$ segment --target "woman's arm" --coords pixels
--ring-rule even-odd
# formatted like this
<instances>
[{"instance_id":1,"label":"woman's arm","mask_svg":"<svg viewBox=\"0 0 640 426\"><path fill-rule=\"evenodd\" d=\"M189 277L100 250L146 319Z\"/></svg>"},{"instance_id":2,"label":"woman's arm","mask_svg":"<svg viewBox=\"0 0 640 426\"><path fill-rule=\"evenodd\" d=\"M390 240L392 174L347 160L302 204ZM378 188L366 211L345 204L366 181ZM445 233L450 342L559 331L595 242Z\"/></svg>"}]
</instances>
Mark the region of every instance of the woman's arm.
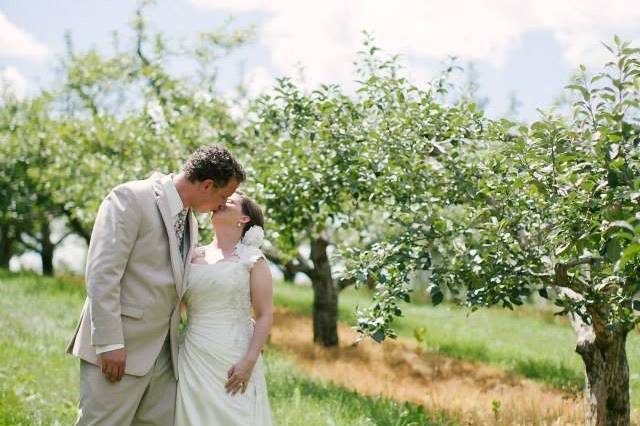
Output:
<instances>
[{"instance_id":1,"label":"woman's arm","mask_svg":"<svg viewBox=\"0 0 640 426\"><path fill-rule=\"evenodd\" d=\"M265 259L261 258L256 263L251 272L251 286L250 284L252 304L256 322L253 335L250 346L245 358L254 362L256 361L267 339L272 326L273 316L273 289L271 272Z\"/></svg>"},{"instance_id":2,"label":"woman's arm","mask_svg":"<svg viewBox=\"0 0 640 426\"><path fill-rule=\"evenodd\" d=\"M256 262L251 271L250 282L252 305L256 321L253 334L249 348L244 358L234 365L228 371L228 378L225 388L232 396L240 390L244 393L253 369L271 329L273 317L273 294L272 277L268 266L266 260L262 258Z\"/></svg>"}]
</instances>

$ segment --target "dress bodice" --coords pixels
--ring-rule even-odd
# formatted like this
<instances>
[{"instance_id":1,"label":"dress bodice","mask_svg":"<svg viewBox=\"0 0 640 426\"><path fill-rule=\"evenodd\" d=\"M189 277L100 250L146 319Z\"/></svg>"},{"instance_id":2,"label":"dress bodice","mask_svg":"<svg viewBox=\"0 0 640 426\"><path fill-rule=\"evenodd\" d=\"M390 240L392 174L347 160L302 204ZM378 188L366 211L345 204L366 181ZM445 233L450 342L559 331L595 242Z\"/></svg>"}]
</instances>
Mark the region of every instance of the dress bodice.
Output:
<instances>
[{"instance_id":1,"label":"dress bodice","mask_svg":"<svg viewBox=\"0 0 640 426\"><path fill-rule=\"evenodd\" d=\"M251 312L250 277L251 269L255 262L264 255L258 248L238 243L234 250L235 260L223 260L210 264L204 264L194 263L190 265L190 272L187 278L187 289L185 295L188 308L189 324L201 320L208 323L227 324L249 319Z\"/></svg>"}]
</instances>

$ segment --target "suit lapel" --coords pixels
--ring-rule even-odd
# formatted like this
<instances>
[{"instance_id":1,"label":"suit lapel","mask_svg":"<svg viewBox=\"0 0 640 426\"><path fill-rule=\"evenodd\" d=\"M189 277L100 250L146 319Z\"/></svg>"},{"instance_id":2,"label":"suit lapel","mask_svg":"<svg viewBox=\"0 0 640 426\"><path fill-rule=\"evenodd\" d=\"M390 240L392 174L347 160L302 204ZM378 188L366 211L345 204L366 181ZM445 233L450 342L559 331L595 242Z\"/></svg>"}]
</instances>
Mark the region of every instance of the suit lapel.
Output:
<instances>
[{"instance_id":1,"label":"suit lapel","mask_svg":"<svg viewBox=\"0 0 640 426\"><path fill-rule=\"evenodd\" d=\"M182 257L179 250L169 206L168 202L163 190L161 181L156 179L154 187L154 194L156 198L156 202L164 223L169 242L170 257L177 293L180 296L182 292L184 272L184 265Z\"/></svg>"}]
</instances>

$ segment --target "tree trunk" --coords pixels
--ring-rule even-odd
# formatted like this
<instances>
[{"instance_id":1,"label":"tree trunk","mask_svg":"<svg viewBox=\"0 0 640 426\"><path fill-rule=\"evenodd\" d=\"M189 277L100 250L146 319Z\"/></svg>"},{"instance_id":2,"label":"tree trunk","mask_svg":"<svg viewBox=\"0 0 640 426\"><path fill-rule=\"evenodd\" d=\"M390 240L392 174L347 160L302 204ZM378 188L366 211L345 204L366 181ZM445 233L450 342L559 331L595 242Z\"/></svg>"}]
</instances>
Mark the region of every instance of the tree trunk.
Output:
<instances>
[{"instance_id":1,"label":"tree trunk","mask_svg":"<svg viewBox=\"0 0 640 426\"><path fill-rule=\"evenodd\" d=\"M585 401L586 405L585 422L587 426L628 426L630 421L629 369L626 352L626 341L629 330L619 327L613 329L608 327L599 310L607 308L594 306L588 309L590 320L588 324L575 312L570 315L571 323L577 335L576 351L581 357L585 365ZM578 301L583 299L582 295L571 289L564 287L556 287L558 294ZM555 283L568 283L565 265L555 265Z\"/></svg>"},{"instance_id":2,"label":"tree trunk","mask_svg":"<svg viewBox=\"0 0 640 426\"><path fill-rule=\"evenodd\" d=\"M283 266L282 270L283 274L283 278L285 282L294 283L295 279L296 273L295 267L292 262L288 262Z\"/></svg>"},{"instance_id":3,"label":"tree trunk","mask_svg":"<svg viewBox=\"0 0 640 426\"><path fill-rule=\"evenodd\" d=\"M314 292L313 311L313 328L314 342L318 343L326 347L337 346L338 344L337 322L338 294L338 289L331 275L331 266L328 259L327 252L328 241L320 237L311 242L311 252L310 256L313 263L313 270L310 276L312 283Z\"/></svg>"},{"instance_id":4,"label":"tree trunk","mask_svg":"<svg viewBox=\"0 0 640 426\"><path fill-rule=\"evenodd\" d=\"M51 232L49 224L45 219L41 226L41 239L40 243L42 248L40 253L41 257L42 265L42 271L43 275L48 276L54 276L53 255L55 247L51 240Z\"/></svg>"},{"instance_id":5,"label":"tree trunk","mask_svg":"<svg viewBox=\"0 0 640 426\"><path fill-rule=\"evenodd\" d=\"M588 340L577 346L576 350L583 359L586 369L586 380L585 395L587 407L586 423L590 426L621 426L630 424L629 379L629 368L625 349L627 333L623 332L600 337L593 334L594 338Z\"/></svg>"},{"instance_id":6,"label":"tree trunk","mask_svg":"<svg viewBox=\"0 0 640 426\"><path fill-rule=\"evenodd\" d=\"M0 268L9 269L9 266L12 255L12 251L13 241L12 241L10 225L6 223L0 224Z\"/></svg>"},{"instance_id":7,"label":"tree trunk","mask_svg":"<svg viewBox=\"0 0 640 426\"><path fill-rule=\"evenodd\" d=\"M581 356L585 365L585 386L586 424L590 426L625 426L630 424L629 369L626 352L626 342L628 330L609 330L597 320L592 320L593 325L585 324L576 314L572 314L572 324L578 336L576 348L576 352Z\"/></svg>"}]
</instances>

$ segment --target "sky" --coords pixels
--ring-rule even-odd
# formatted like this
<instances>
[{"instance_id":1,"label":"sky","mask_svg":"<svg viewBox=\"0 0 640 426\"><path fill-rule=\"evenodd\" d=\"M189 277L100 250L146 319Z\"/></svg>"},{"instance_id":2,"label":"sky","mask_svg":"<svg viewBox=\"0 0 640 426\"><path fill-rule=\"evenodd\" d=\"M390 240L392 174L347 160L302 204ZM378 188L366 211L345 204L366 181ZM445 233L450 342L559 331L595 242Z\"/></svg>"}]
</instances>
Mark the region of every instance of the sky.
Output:
<instances>
[{"instance_id":1,"label":"sky","mask_svg":"<svg viewBox=\"0 0 640 426\"><path fill-rule=\"evenodd\" d=\"M562 92L573 71L582 63L596 72L609 58L600 41L611 41L614 34L633 42L640 42L640 0L532 0L528 1L502 0L395 1L359 0L326 0L313 2L296 0L158 0L148 9L151 25L172 37L193 40L197 32L219 28L231 15L234 28L255 26L258 38L220 63L219 92L230 93L239 82L247 83L252 95L269 88L278 76L298 76L302 65L304 85L312 88L321 83L339 83L349 90L355 78L353 62L363 40L362 31L370 32L380 47L389 54L399 54L406 73L417 86L424 85L439 72L449 55L455 55L462 66L472 61L476 70L481 96L488 98L487 111L490 116L499 116L507 111L511 95L515 95L521 104L519 118L530 121L537 117L536 108L548 108ZM55 63L64 50L64 32L70 30L77 50L95 47L106 51L110 49L113 31L118 30L122 36L132 36L127 27L137 3L132 0L0 0L0 74L20 94L27 96L52 83Z\"/></svg>"},{"instance_id":2,"label":"sky","mask_svg":"<svg viewBox=\"0 0 640 426\"><path fill-rule=\"evenodd\" d=\"M192 40L198 32L220 28L232 16L231 28L256 27L257 39L220 62L218 88L221 95L230 94L239 82L246 83L252 96L270 88L277 76L299 77L302 66L302 82L308 89L323 83L337 83L348 89L353 88L355 76L353 62L362 45L362 31L370 32L384 52L399 55L405 71L414 84L421 86L437 75L449 55L457 56L460 65L474 64L480 96L488 98L486 109L488 116L499 117L508 110L510 98L515 95L521 105L516 118L529 121L537 119L537 108L547 109L561 95L573 72L582 63L595 72L610 58L600 42L610 42L615 34L640 46L640 0L470 0L424 1L332 0L315 1L289 0L158 0L147 11L152 29L162 31L171 37ZM70 31L76 51L95 47L106 52L110 49L114 29L124 37L132 37L128 25L138 2L131 0L0 0L0 79L21 96L30 96L55 83L54 67L65 49L64 33Z\"/></svg>"}]
</instances>

